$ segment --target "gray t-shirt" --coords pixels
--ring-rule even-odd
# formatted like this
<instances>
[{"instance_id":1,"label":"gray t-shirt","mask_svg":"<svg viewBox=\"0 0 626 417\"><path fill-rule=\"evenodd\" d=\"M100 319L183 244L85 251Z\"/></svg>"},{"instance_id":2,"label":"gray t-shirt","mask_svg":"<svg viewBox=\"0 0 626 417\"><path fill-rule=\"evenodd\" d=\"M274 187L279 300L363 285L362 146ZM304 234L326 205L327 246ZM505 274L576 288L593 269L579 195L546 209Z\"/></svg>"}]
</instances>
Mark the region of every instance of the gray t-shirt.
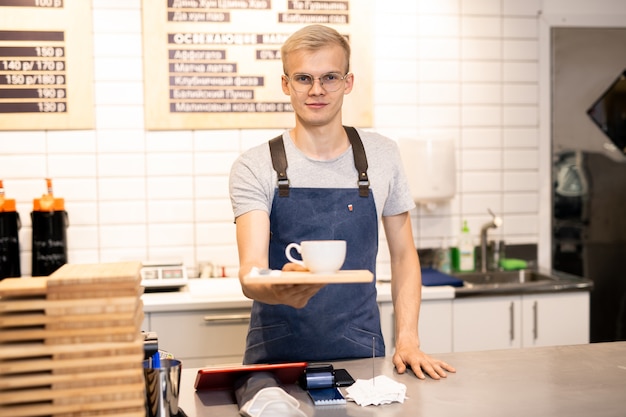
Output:
<instances>
[{"instance_id":1,"label":"gray t-shirt","mask_svg":"<svg viewBox=\"0 0 626 417\"><path fill-rule=\"evenodd\" d=\"M370 188L373 192L379 223L382 216L391 216L411 210L416 205L412 199L396 142L379 134L357 129L364 146L368 164L368 173ZM264 143L246 151L236 160L231 169L229 186L231 201L235 218L252 210L261 210L270 213L275 190L277 186L277 175L273 168L268 143ZM322 161L313 159L307 156L296 147L288 131L284 131L283 138L288 163L287 174L291 188L358 188L358 174L354 164L352 147L335 159Z\"/></svg>"}]
</instances>

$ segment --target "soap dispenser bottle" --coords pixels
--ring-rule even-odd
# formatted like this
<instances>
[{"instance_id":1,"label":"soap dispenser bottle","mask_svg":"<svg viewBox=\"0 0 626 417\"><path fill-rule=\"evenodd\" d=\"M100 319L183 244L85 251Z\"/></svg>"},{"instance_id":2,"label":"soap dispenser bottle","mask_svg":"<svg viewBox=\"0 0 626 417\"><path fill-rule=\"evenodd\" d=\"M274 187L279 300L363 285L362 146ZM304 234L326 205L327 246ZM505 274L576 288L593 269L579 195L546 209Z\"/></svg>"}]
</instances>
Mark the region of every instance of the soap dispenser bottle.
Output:
<instances>
[{"instance_id":1,"label":"soap dispenser bottle","mask_svg":"<svg viewBox=\"0 0 626 417\"><path fill-rule=\"evenodd\" d=\"M475 270L475 249L472 237L470 233L469 228L467 224L467 220L464 220L463 227L459 237L458 243L459 259L459 272L471 272Z\"/></svg>"}]
</instances>

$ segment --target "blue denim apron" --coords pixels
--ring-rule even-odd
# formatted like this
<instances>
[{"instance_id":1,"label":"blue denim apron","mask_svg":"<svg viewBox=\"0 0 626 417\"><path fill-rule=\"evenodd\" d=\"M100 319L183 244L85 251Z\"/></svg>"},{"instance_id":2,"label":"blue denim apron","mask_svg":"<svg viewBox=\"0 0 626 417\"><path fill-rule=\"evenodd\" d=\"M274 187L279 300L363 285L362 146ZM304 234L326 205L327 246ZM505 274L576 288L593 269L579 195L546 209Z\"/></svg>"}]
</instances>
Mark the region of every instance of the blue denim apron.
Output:
<instances>
[{"instance_id":1,"label":"blue denim apron","mask_svg":"<svg viewBox=\"0 0 626 417\"><path fill-rule=\"evenodd\" d=\"M244 363L308 362L371 357L374 337L376 356L384 356L385 348L381 332L375 281L364 284L332 284L324 286L301 310L284 305L270 305L255 301L253 305ZM375 204L371 191L364 197L360 188L288 188L288 195L280 196L276 189L270 216L269 268L280 270L287 261L284 248L290 243L306 240L347 240L346 259L342 269L347 270L368 269L374 274L378 247L378 224Z\"/></svg>"}]
</instances>

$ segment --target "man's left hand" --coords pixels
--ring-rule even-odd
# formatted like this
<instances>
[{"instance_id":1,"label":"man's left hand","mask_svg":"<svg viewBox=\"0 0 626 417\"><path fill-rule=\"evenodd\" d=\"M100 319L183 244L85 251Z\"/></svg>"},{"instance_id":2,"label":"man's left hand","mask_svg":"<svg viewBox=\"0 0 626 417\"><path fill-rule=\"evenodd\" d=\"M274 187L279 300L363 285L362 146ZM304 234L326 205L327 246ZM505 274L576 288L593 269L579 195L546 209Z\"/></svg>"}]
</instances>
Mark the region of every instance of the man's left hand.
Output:
<instances>
[{"instance_id":1,"label":"man's left hand","mask_svg":"<svg viewBox=\"0 0 626 417\"><path fill-rule=\"evenodd\" d=\"M425 379L425 374L436 380L447 377L446 371L453 373L456 372L455 368L441 360L433 358L420 350L419 347L408 347L396 346L396 350L393 356L393 362L397 371L401 374L406 372L409 367L419 379Z\"/></svg>"}]
</instances>

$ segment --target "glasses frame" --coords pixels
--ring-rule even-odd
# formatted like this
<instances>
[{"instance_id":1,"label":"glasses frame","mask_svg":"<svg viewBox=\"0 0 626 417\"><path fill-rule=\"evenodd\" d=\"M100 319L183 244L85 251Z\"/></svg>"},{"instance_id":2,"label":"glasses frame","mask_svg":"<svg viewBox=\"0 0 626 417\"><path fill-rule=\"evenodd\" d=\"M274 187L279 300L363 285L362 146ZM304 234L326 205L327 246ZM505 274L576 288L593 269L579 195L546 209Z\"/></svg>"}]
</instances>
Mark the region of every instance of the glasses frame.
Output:
<instances>
[{"instance_id":1,"label":"glasses frame","mask_svg":"<svg viewBox=\"0 0 626 417\"><path fill-rule=\"evenodd\" d=\"M294 73L291 77L284 73L283 75L289 84L290 82L293 88L297 92L304 93L309 91L315 85L315 80L319 80L321 87L328 92L335 92L340 90L340 83L338 88L334 90L330 90L326 87L321 79L330 74L340 75L342 73L330 71L332 72L322 74L320 77L315 77L311 74L305 73ZM293 78L298 76L307 76L311 78L311 84L306 86L301 84L297 84L293 82ZM338 79L345 82L346 78L352 74L349 72L340 77L339 75ZM302 87L306 89L300 90L296 87Z\"/></svg>"}]
</instances>

